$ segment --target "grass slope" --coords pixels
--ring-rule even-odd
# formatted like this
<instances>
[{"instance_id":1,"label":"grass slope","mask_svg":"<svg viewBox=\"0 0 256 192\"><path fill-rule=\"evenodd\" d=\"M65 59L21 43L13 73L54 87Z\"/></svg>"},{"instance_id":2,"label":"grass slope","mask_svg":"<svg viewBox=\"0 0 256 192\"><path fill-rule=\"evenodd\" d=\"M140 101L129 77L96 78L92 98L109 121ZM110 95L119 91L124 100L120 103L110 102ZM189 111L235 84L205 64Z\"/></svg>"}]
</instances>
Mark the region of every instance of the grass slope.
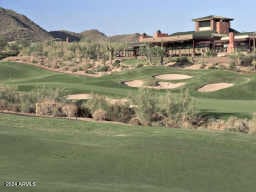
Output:
<instances>
[{"instance_id":1,"label":"grass slope","mask_svg":"<svg viewBox=\"0 0 256 192\"><path fill-rule=\"evenodd\" d=\"M176 69L165 67L144 67L131 71L127 71L101 77L102 78L94 78L57 73L48 71L31 66L17 63L1 62L0 65L0 83L18 87L19 90L23 91L27 91L40 86L64 88L69 93L88 93L92 92L113 97L126 97L127 95L136 94L137 89L128 87L120 83L122 81L138 79L149 80L153 78L152 76L159 74L172 73L188 74L193 76L191 80L186 80L187 84L186 86L190 92L196 99L198 109L204 112L211 113L246 115L250 114L255 111L256 105L256 86L256 76L252 75L242 75L238 73L228 71L216 70L200 70L196 71ZM212 93L201 93L197 92L197 89L208 83L217 83L219 82L230 82L235 83L234 87ZM180 90L173 90L172 93L178 93ZM166 92L165 90L158 91L159 94Z\"/></svg>"},{"instance_id":2,"label":"grass slope","mask_svg":"<svg viewBox=\"0 0 256 192\"><path fill-rule=\"evenodd\" d=\"M1 170L0 182L11 180L35 180L38 185L34 188L25 188L24 191L46 191L63 192L67 191L110 192L137 192L166 192L214 192L218 191L227 192L255 191L256 153L256 138L248 135L186 130L136 127L58 119L27 117L0 114L0 148L1 152L0 161ZM0 191L17 191L17 188L5 188L1 184Z\"/></svg>"}]
</instances>

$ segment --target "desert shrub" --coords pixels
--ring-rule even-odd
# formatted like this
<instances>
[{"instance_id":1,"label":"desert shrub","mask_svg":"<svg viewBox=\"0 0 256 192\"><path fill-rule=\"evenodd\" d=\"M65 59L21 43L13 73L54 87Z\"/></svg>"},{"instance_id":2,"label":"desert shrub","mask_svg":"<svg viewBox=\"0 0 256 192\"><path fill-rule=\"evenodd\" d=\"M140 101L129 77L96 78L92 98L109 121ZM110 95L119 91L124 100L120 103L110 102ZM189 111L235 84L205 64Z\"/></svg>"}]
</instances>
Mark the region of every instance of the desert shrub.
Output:
<instances>
[{"instance_id":1,"label":"desert shrub","mask_svg":"<svg viewBox=\"0 0 256 192\"><path fill-rule=\"evenodd\" d=\"M235 62L231 62L229 65L229 69L232 70L236 69L236 67Z\"/></svg>"},{"instance_id":2,"label":"desert shrub","mask_svg":"<svg viewBox=\"0 0 256 192\"><path fill-rule=\"evenodd\" d=\"M212 57L217 56L216 52L213 50L207 50L206 53L207 58L208 57Z\"/></svg>"},{"instance_id":3,"label":"desert shrub","mask_svg":"<svg viewBox=\"0 0 256 192\"><path fill-rule=\"evenodd\" d=\"M36 109L35 103L34 103L29 100L30 99L26 97L22 97L20 104L20 111L26 113L33 113L37 110Z\"/></svg>"},{"instance_id":4,"label":"desert shrub","mask_svg":"<svg viewBox=\"0 0 256 192\"><path fill-rule=\"evenodd\" d=\"M253 64L254 59L255 61L255 55L253 54L245 54L238 52L235 53L231 55L230 54L230 58L231 58L233 63L237 66L239 65L244 66L252 66Z\"/></svg>"},{"instance_id":5,"label":"desert shrub","mask_svg":"<svg viewBox=\"0 0 256 192\"><path fill-rule=\"evenodd\" d=\"M256 121L254 116L252 119L252 120L247 119L243 119L230 116L227 120L219 119L213 119L208 121L206 125L206 126L208 129L217 130L223 130L235 132L248 133L254 133L255 129Z\"/></svg>"},{"instance_id":6,"label":"desert shrub","mask_svg":"<svg viewBox=\"0 0 256 192\"><path fill-rule=\"evenodd\" d=\"M142 124L138 118L136 117L134 117L130 119L129 124L134 125L138 125L136 126L142 125Z\"/></svg>"},{"instance_id":7,"label":"desert shrub","mask_svg":"<svg viewBox=\"0 0 256 192\"><path fill-rule=\"evenodd\" d=\"M116 59L112 65L115 67L120 67L120 65L121 61L117 59L117 61Z\"/></svg>"},{"instance_id":8,"label":"desert shrub","mask_svg":"<svg viewBox=\"0 0 256 192\"><path fill-rule=\"evenodd\" d=\"M63 105L61 109L64 115L70 118L73 117L77 117L78 112L78 108L76 104L72 103L67 103Z\"/></svg>"},{"instance_id":9,"label":"desert shrub","mask_svg":"<svg viewBox=\"0 0 256 192\"><path fill-rule=\"evenodd\" d=\"M80 101L77 103L76 104L78 108L77 111L77 116L82 117L87 117L91 118L92 116L91 112L90 111L90 110L87 105L87 101Z\"/></svg>"},{"instance_id":10,"label":"desert shrub","mask_svg":"<svg viewBox=\"0 0 256 192\"><path fill-rule=\"evenodd\" d=\"M144 66L142 63L140 63L136 65L136 68L140 68Z\"/></svg>"},{"instance_id":11,"label":"desert shrub","mask_svg":"<svg viewBox=\"0 0 256 192\"><path fill-rule=\"evenodd\" d=\"M189 57L181 56L183 57L178 57L176 60L176 64L174 65L182 67L183 66L192 64L191 63L191 61L187 58Z\"/></svg>"},{"instance_id":12,"label":"desert shrub","mask_svg":"<svg viewBox=\"0 0 256 192\"><path fill-rule=\"evenodd\" d=\"M256 134L256 113L253 113L252 118L249 122L249 132L247 133L252 134Z\"/></svg>"},{"instance_id":13,"label":"desert shrub","mask_svg":"<svg viewBox=\"0 0 256 192\"><path fill-rule=\"evenodd\" d=\"M92 115L96 110L102 109L101 110L107 111L108 107L108 102L107 102L105 97L100 95L94 94L92 94L92 98L94 99L90 99L86 102L86 106L89 110Z\"/></svg>"},{"instance_id":14,"label":"desert shrub","mask_svg":"<svg viewBox=\"0 0 256 192\"><path fill-rule=\"evenodd\" d=\"M230 117L225 123L225 130L227 130L235 132L239 132L248 133L249 131L249 121L246 119L240 119L236 117Z\"/></svg>"},{"instance_id":15,"label":"desert shrub","mask_svg":"<svg viewBox=\"0 0 256 192\"><path fill-rule=\"evenodd\" d=\"M0 90L0 99L6 101L7 104L11 104L18 103L19 101L19 95L15 87L1 87Z\"/></svg>"},{"instance_id":16,"label":"desert shrub","mask_svg":"<svg viewBox=\"0 0 256 192\"><path fill-rule=\"evenodd\" d=\"M62 110L61 107L62 109L62 104L55 101L55 100L46 99L41 101L37 103L36 104L36 114L40 116L43 115L48 115L56 117L59 116L63 116Z\"/></svg>"},{"instance_id":17,"label":"desert shrub","mask_svg":"<svg viewBox=\"0 0 256 192\"><path fill-rule=\"evenodd\" d=\"M134 108L136 115L140 121L143 125L151 125L153 118L152 120L153 115L159 112L158 105L157 107L158 100L157 96L155 92L149 89L139 89L138 94L135 95L131 97L131 99L133 103L136 107Z\"/></svg>"},{"instance_id":18,"label":"desert shrub","mask_svg":"<svg viewBox=\"0 0 256 192\"><path fill-rule=\"evenodd\" d=\"M9 110L22 111L20 112L34 113L36 110L36 103L43 100L47 99L56 100L60 100L62 94L63 94L61 90L57 89L50 89L43 87L33 90L29 92L19 92L14 88L9 87L5 87L0 89L0 99L2 103L2 108L4 107Z\"/></svg>"},{"instance_id":19,"label":"desert shrub","mask_svg":"<svg viewBox=\"0 0 256 192\"><path fill-rule=\"evenodd\" d=\"M180 127L187 126L192 127L193 122L196 117L195 108L194 102L187 91L182 91L178 96L174 96L170 93L163 95L158 95L155 91L148 89L140 89L137 95L131 97L133 103L136 116L140 121L144 125L153 125L151 124L158 125L168 127Z\"/></svg>"},{"instance_id":20,"label":"desert shrub","mask_svg":"<svg viewBox=\"0 0 256 192\"><path fill-rule=\"evenodd\" d=\"M95 111L94 112L92 115L93 119L98 121L102 121L107 119L107 115L106 111L105 111L101 109L98 109Z\"/></svg>"},{"instance_id":21,"label":"desert shrub","mask_svg":"<svg viewBox=\"0 0 256 192\"><path fill-rule=\"evenodd\" d=\"M205 126L207 129L212 130L224 130L226 129L225 122L224 120L216 119L210 119Z\"/></svg>"},{"instance_id":22,"label":"desert shrub","mask_svg":"<svg viewBox=\"0 0 256 192\"><path fill-rule=\"evenodd\" d=\"M94 74L96 73L92 70L88 70L84 73L93 74Z\"/></svg>"},{"instance_id":23,"label":"desert shrub","mask_svg":"<svg viewBox=\"0 0 256 192\"><path fill-rule=\"evenodd\" d=\"M188 125L190 122L191 128L193 120L196 118L195 108L195 104L194 101L189 94L188 90L182 90L180 94L177 96L173 96L170 92L160 98L160 105L161 113L164 117L164 123L166 127L183 127L184 125Z\"/></svg>"},{"instance_id":24,"label":"desert shrub","mask_svg":"<svg viewBox=\"0 0 256 192\"><path fill-rule=\"evenodd\" d=\"M92 68L94 65L95 64L89 63L87 65L88 68Z\"/></svg>"},{"instance_id":25,"label":"desert shrub","mask_svg":"<svg viewBox=\"0 0 256 192\"><path fill-rule=\"evenodd\" d=\"M114 104L110 104L107 110L107 119L111 121L115 121L122 122L126 123L129 122L134 115L135 112L134 111L128 104L116 103Z\"/></svg>"},{"instance_id":26,"label":"desert shrub","mask_svg":"<svg viewBox=\"0 0 256 192\"><path fill-rule=\"evenodd\" d=\"M0 99L0 110L6 110L8 105L7 101L2 99Z\"/></svg>"},{"instance_id":27,"label":"desert shrub","mask_svg":"<svg viewBox=\"0 0 256 192\"><path fill-rule=\"evenodd\" d=\"M240 65L243 66L252 66L252 61L253 63L254 57L251 55L241 55L240 60Z\"/></svg>"},{"instance_id":28,"label":"desert shrub","mask_svg":"<svg viewBox=\"0 0 256 192\"><path fill-rule=\"evenodd\" d=\"M109 70L109 66L104 65L102 66L98 66L97 68L97 72L107 72Z\"/></svg>"}]
</instances>

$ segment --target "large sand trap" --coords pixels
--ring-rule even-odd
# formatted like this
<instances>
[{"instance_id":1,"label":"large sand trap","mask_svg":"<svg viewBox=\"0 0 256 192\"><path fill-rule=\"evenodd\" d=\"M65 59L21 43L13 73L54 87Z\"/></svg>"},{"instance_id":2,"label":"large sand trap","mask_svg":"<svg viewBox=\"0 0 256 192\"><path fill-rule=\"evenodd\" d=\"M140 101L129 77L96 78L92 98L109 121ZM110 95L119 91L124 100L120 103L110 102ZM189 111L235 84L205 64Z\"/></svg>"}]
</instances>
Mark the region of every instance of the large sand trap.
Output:
<instances>
[{"instance_id":1,"label":"large sand trap","mask_svg":"<svg viewBox=\"0 0 256 192\"><path fill-rule=\"evenodd\" d=\"M162 74L164 75L159 75L155 76L155 78L163 80L180 80L189 79L193 77L191 76L179 74Z\"/></svg>"},{"instance_id":2,"label":"large sand trap","mask_svg":"<svg viewBox=\"0 0 256 192\"><path fill-rule=\"evenodd\" d=\"M128 81L123 83L130 87L143 87L144 81L140 80L134 80L132 81Z\"/></svg>"},{"instance_id":3,"label":"large sand trap","mask_svg":"<svg viewBox=\"0 0 256 192\"><path fill-rule=\"evenodd\" d=\"M68 95L66 98L69 100L87 100L92 98L93 97L89 94L75 94L71 95Z\"/></svg>"},{"instance_id":4,"label":"large sand trap","mask_svg":"<svg viewBox=\"0 0 256 192\"><path fill-rule=\"evenodd\" d=\"M162 82L157 83L160 85L156 86L144 86L144 81L142 80L134 80L132 81L128 81L124 83L127 85L127 86L139 88L140 87L148 88L159 89L175 89L185 85L187 83L182 82L178 83Z\"/></svg>"},{"instance_id":5,"label":"large sand trap","mask_svg":"<svg viewBox=\"0 0 256 192\"><path fill-rule=\"evenodd\" d=\"M230 83L218 83L214 84L208 84L197 90L200 92L212 92L228 88L234 86L234 84Z\"/></svg>"},{"instance_id":6,"label":"large sand trap","mask_svg":"<svg viewBox=\"0 0 256 192\"><path fill-rule=\"evenodd\" d=\"M66 98L69 100L85 100L92 99L92 95L88 94L75 94L71 95L68 95ZM114 99L106 97L106 101L110 103L111 104L124 104L128 102L128 99L125 98L121 99Z\"/></svg>"},{"instance_id":7,"label":"large sand trap","mask_svg":"<svg viewBox=\"0 0 256 192\"><path fill-rule=\"evenodd\" d=\"M175 89L183 86L187 83L182 82L178 83L162 82L159 82L159 86L153 87L151 88L160 89Z\"/></svg>"},{"instance_id":8,"label":"large sand trap","mask_svg":"<svg viewBox=\"0 0 256 192\"><path fill-rule=\"evenodd\" d=\"M122 104L123 105L129 102L128 99L124 98L122 99L118 99L106 98L107 102L111 104Z\"/></svg>"}]
</instances>

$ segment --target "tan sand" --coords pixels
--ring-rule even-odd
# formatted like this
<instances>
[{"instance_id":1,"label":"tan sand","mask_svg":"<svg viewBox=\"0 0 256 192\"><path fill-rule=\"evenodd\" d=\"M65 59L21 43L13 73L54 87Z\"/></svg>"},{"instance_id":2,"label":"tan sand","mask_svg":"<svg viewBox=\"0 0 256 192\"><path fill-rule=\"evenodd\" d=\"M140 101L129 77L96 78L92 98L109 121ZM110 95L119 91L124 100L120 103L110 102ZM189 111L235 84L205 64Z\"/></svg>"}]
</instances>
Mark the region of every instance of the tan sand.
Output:
<instances>
[{"instance_id":1,"label":"tan sand","mask_svg":"<svg viewBox=\"0 0 256 192\"><path fill-rule=\"evenodd\" d=\"M178 83L162 82L159 82L159 86L155 87L152 88L159 89L175 89L183 86L187 83L182 82Z\"/></svg>"},{"instance_id":2,"label":"tan sand","mask_svg":"<svg viewBox=\"0 0 256 192\"><path fill-rule=\"evenodd\" d=\"M160 85L156 86L144 86L144 81L140 80L135 80L131 81L125 82L126 85L132 87L137 87L137 88L141 87L155 89L175 89L185 85L187 83L182 82L178 83L162 82L157 83Z\"/></svg>"},{"instance_id":3,"label":"tan sand","mask_svg":"<svg viewBox=\"0 0 256 192\"><path fill-rule=\"evenodd\" d=\"M124 99L118 99L106 98L107 102L111 104L121 104L122 105L128 103L128 99L122 98Z\"/></svg>"},{"instance_id":4,"label":"tan sand","mask_svg":"<svg viewBox=\"0 0 256 192\"><path fill-rule=\"evenodd\" d=\"M74 94L72 95L68 95L66 98L69 100L87 100L92 98L90 94Z\"/></svg>"},{"instance_id":5,"label":"tan sand","mask_svg":"<svg viewBox=\"0 0 256 192\"><path fill-rule=\"evenodd\" d=\"M234 84L230 83L218 83L214 84L208 84L197 90L200 92L213 92L224 89L234 86Z\"/></svg>"},{"instance_id":6,"label":"tan sand","mask_svg":"<svg viewBox=\"0 0 256 192\"><path fill-rule=\"evenodd\" d=\"M75 94L71 95L68 95L66 98L69 100L85 100L92 99L92 95L88 94ZM120 104L124 104L128 102L128 99L124 98L120 99L114 99L106 97L106 101L110 103L111 104L115 104L119 103Z\"/></svg>"},{"instance_id":7,"label":"tan sand","mask_svg":"<svg viewBox=\"0 0 256 192\"><path fill-rule=\"evenodd\" d=\"M144 81L142 80L132 80L134 81L129 81L125 82L126 85L130 87L143 87Z\"/></svg>"},{"instance_id":8,"label":"tan sand","mask_svg":"<svg viewBox=\"0 0 256 192\"><path fill-rule=\"evenodd\" d=\"M163 80L180 80L189 79L193 77L191 76L179 74L165 74L161 75L155 76L155 78Z\"/></svg>"}]
</instances>

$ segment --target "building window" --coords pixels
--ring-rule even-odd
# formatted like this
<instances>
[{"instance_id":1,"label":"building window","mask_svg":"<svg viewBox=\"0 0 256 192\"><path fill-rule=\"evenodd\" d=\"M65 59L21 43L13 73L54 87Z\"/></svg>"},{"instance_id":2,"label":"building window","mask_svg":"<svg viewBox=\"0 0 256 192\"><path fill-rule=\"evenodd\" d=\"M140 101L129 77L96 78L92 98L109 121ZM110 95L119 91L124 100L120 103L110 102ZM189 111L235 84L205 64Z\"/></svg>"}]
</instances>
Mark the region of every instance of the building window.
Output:
<instances>
[{"instance_id":1,"label":"building window","mask_svg":"<svg viewBox=\"0 0 256 192\"><path fill-rule=\"evenodd\" d=\"M200 23L199 21L199 25L200 29L202 27L210 27L210 21L201 21Z\"/></svg>"}]
</instances>

